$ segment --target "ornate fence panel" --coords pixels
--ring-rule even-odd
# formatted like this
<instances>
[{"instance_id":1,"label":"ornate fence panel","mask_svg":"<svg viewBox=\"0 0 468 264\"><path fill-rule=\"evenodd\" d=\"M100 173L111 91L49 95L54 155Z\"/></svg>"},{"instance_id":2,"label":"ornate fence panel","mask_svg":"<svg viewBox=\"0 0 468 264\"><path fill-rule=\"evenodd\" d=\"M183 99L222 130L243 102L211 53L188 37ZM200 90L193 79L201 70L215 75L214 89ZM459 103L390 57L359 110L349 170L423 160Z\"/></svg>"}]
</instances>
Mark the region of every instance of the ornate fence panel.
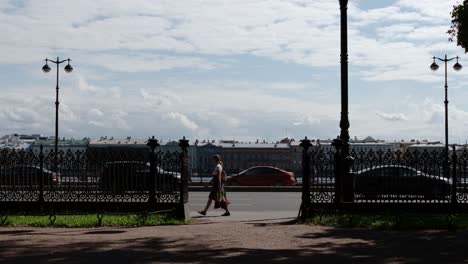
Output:
<instances>
[{"instance_id":1,"label":"ornate fence panel","mask_svg":"<svg viewBox=\"0 0 468 264\"><path fill-rule=\"evenodd\" d=\"M18 200L31 202L34 201L38 201L40 197L40 189L41 185L47 186L52 183L48 180L52 178L46 178L44 183L42 180L50 174L42 175L36 172L40 165L39 161L39 157L31 152L22 150L21 151L7 150L5 149L0 152L0 197L1 201L16 201Z\"/></svg>"},{"instance_id":2,"label":"ornate fence panel","mask_svg":"<svg viewBox=\"0 0 468 264\"><path fill-rule=\"evenodd\" d=\"M354 160L350 172L342 177L352 177L354 197L352 204L358 207L360 204L415 205L422 207L426 206L450 204L452 208L459 207L464 204L468 204L468 150L457 151L453 148L450 153L443 151L408 151L404 152L398 151L367 150L351 151L351 155ZM332 206L341 204L334 198L339 190L335 190L335 151L312 148L310 152L310 169L311 173L310 186L310 194L312 206Z\"/></svg>"},{"instance_id":3,"label":"ornate fence panel","mask_svg":"<svg viewBox=\"0 0 468 264\"><path fill-rule=\"evenodd\" d=\"M399 151L394 152L390 151L368 151L351 152L351 154L354 158L354 162L351 175L354 181L354 201L357 203L383 203L387 202L392 203L450 203L452 181L450 178L450 171L444 171L444 164L446 153L434 151L430 152L426 151L420 152L416 151L403 153Z\"/></svg>"},{"instance_id":4,"label":"ornate fence panel","mask_svg":"<svg viewBox=\"0 0 468 264\"><path fill-rule=\"evenodd\" d=\"M188 159L187 152L166 152L155 148L145 154L123 150L115 151L109 150L96 152L88 150L84 152L60 151L56 154L52 151L35 153L24 150L0 150L0 210L14 210L19 204L24 208L31 208L46 205L50 208L56 205L74 210L79 203L79 208L98 208L105 211L111 208L106 206L111 204L116 208L140 208L147 210L156 210L161 207L178 206L181 200L180 196L184 195L184 203L188 202L188 192L183 180L182 173Z\"/></svg>"},{"instance_id":5,"label":"ornate fence panel","mask_svg":"<svg viewBox=\"0 0 468 264\"><path fill-rule=\"evenodd\" d=\"M310 187L311 203L333 203L335 199L335 177L334 156L334 152L330 150L325 152L323 149L314 149L310 151L310 162L311 170Z\"/></svg>"},{"instance_id":6,"label":"ornate fence panel","mask_svg":"<svg viewBox=\"0 0 468 264\"><path fill-rule=\"evenodd\" d=\"M458 155L457 156L456 162L454 167L456 168L456 180L457 178L456 187L457 193L456 199L457 203L464 204L468 204L468 153L467 149L465 149L460 152L454 152Z\"/></svg>"}]
</instances>

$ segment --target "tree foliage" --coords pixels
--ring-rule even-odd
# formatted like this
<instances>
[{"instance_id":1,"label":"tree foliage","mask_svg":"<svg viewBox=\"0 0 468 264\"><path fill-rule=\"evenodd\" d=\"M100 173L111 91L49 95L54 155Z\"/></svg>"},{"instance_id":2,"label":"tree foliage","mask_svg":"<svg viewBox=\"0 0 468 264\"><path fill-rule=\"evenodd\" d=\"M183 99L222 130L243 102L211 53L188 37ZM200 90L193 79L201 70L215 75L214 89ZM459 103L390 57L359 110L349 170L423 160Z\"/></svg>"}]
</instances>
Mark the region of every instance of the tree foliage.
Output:
<instances>
[{"instance_id":1,"label":"tree foliage","mask_svg":"<svg viewBox=\"0 0 468 264\"><path fill-rule=\"evenodd\" d=\"M447 33L450 34L449 41L456 41L457 45L458 45L465 49L466 54L468 51L468 0L464 0L463 3L454 6L451 14L452 20L451 26Z\"/></svg>"}]
</instances>

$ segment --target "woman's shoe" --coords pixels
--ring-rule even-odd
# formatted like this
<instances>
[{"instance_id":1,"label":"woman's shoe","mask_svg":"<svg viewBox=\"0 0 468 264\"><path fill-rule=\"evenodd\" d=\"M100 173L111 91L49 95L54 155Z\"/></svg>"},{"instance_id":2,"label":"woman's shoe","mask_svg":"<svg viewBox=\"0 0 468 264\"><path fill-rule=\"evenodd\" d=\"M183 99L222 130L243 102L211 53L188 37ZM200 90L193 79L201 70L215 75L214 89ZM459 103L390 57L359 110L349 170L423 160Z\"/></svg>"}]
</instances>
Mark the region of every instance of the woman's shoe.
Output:
<instances>
[{"instance_id":1,"label":"woman's shoe","mask_svg":"<svg viewBox=\"0 0 468 264\"><path fill-rule=\"evenodd\" d=\"M220 216L230 216L231 215L229 211L226 212Z\"/></svg>"},{"instance_id":2,"label":"woman's shoe","mask_svg":"<svg viewBox=\"0 0 468 264\"><path fill-rule=\"evenodd\" d=\"M198 211L199 214L206 216L206 211Z\"/></svg>"}]
</instances>

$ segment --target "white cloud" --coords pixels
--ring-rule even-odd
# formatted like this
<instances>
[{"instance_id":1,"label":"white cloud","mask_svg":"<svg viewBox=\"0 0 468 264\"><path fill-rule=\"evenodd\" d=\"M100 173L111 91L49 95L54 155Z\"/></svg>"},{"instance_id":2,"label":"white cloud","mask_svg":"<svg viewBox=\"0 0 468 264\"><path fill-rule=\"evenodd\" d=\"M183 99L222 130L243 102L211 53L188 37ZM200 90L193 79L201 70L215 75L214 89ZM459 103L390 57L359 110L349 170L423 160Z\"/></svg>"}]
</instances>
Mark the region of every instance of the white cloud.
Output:
<instances>
[{"instance_id":1,"label":"white cloud","mask_svg":"<svg viewBox=\"0 0 468 264\"><path fill-rule=\"evenodd\" d=\"M96 108L93 108L88 111L88 115L98 117L103 117L104 115L104 113L100 110Z\"/></svg>"},{"instance_id":2,"label":"white cloud","mask_svg":"<svg viewBox=\"0 0 468 264\"><path fill-rule=\"evenodd\" d=\"M78 117L70 107L68 104L65 104L62 102L59 107L59 115L62 120L70 122L74 122L78 120L79 117Z\"/></svg>"},{"instance_id":3,"label":"white cloud","mask_svg":"<svg viewBox=\"0 0 468 264\"><path fill-rule=\"evenodd\" d=\"M2 114L8 121L20 123L25 123L25 124L38 122L41 118L39 114L33 110L28 108L18 107L20 108L12 109L5 109L2 113Z\"/></svg>"},{"instance_id":4,"label":"white cloud","mask_svg":"<svg viewBox=\"0 0 468 264\"><path fill-rule=\"evenodd\" d=\"M61 80L60 101L61 134L74 133L84 137L114 133L116 137L131 134L142 137L154 134L167 138L179 136L212 138L216 137L255 138L270 137L274 140L284 133L298 137L312 134L321 137L334 137L339 131L339 6L336 0L312 1L271 1L267 0L207 1L90 0L86 1L25 1L23 7L0 2L0 30L4 37L0 44L0 64L5 70L5 85L0 96L1 133L39 130L45 134L53 132L54 114L54 91L50 88L54 75L40 75L41 58L48 56L72 57L75 71ZM443 71L433 73L428 69L433 55L460 54L461 50L447 40L446 31L450 22L449 11L455 1L418 1L402 0L384 7L364 10L351 1L349 7L350 114L352 135L367 136L371 130L379 137L394 137L401 134L440 137L439 128L443 114L437 87L442 85ZM451 72L449 78L451 89L458 84L459 89L453 89L454 105L449 105L452 130L462 135L467 117L461 98L465 74ZM402 92L410 94L414 102L409 102L401 96ZM391 128L377 129L388 126L388 120L393 121ZM385 89L394 84L394 93Z\"/></svg>"},{"instance_id":5,"label":"white cloud","mask_svg":"<svg viewBox=\"0 0 468 264\"><path fill-rule=\"evenodd\" d=\"M305 117L303 120L299 121L293 123L294 126L313 125L320 125L320 119L312 117Z\"/></svg>"},{"instance_id":6,"label":"white cloud","mask_svg":"<svg viewBox=\"0 0 468 264\"><path fill-rule=\"evenodd\" d=\"M77 80L78 80L78 87L81 91L92 92L96 92L98 88L94 86L89 84L84 78L84 77L78 74L79 75L75 75Z\"/></svg>"},{"instance_id":7,"label":"white cloud","mask_svg":"<svg viewBox=\"0 0 468 264\"><path fill-rule=\"evenodd\" d=\"M126 115L127 117L128 115L128 114L122 111L120 111L113 113L111 116L112 128L114 128L118 129L122 131L129 131L131 128L127 121Z\"/></svg>"},{"instance_id":8,"label":"white cloud","mask_svg":"<svg viewBox=\"0 0 468 264\"><path fill-rule=\"evenodd\" d=\"M395 121L405 121L409 119L402 113L387 113L379 111L377 111L376 114L381 118L385 120L394 122Z\"/></svg>"},{"instance_id":9,"label":"white cloud","mask_svg":"<svg viewBox=\"0 0 468 264\"><path fill-rule=\"evenodd\" d=\"M0 29L6 37L0 47L2 54L0 61L8 62L30 61L36 57L32 54L50 54L60 50L69 50L87 63L118 72L141 72L165 70L180 68L193 68L206 70L217 69L226 65L199 56L200 54L219 55L251 54L285 62L313 66L337 66L339 61L339 7L337 2L332 0L311 2L283 1L192 1L176 2L167 0L155 2L147 0L135 1L89 1L74 3L55 3L25 2L25 7L15 14L6 13L0 20ZM377 67L403 50L399 42L406 41L406 46L414 46L409 50L425 56L429 52L422 45L415 45L409 40L428 40L438 35L445 36L444 24L436 24L447 22L450 8L456 1L425 1L419 2L402 0L395 5L363 11L350 2L350 50L351 64L362 65L361 61L366 61L366 66ZM374 23L392 25L403 23L423 23L428 26L416 27L410 32L401 32L384 41L372 42L373 38L367 35L367 26ZM394 73L389 78L395 78L406 70L397 65ZM179 55L157 54L162 51ZM367 51L365 56L358 50ZM33 45L29 39L36 39ZM380 60L374 59L382 55ZM55 38L58 34L63 37Z\"/></svg>"},{"instance_id":10,"label":"white cloud","mask_svg":"<svg viewBox=\"0 0 468 264\"><path fill-rule=\"evenodd\" d=\"M104 128L105 126L106 125L102 122L97 121L93 120L89 120L88 123L90 125L97 127Z\"/></svg>"},{"instance_id":11,"label":"white cloud","mask_svg":"<svg viewBox=\"0 0 468 264\"><path fill-rule=\"evenodd\" d=\"M103 67L113 71L122 72L128 72L132 73L139 72L148 72L166 70L180 68L195 68L209 70L216 68L225 67L223 65L209 61L200 57L180 56L153 55L149 54L141 55L127 55L105 54L94 54L91 56L87 55L83 56L87 63L97 66Z\"/></svg>"},{"instance_id":12,"label":"white cloud","mask_svg":"<svg viewBox=\"0 0 468 264\"><path fill-rule=\"evenodd\" d=\"M433 23L446 21L447 15L451 12L454 5L458 2L457 0L439 1L423 1L403 0L399 0L397 4L398 5L404 8L409 8L414 10L424 16L430 17Z\"/></svg>"},{"instance_id":13,"label":"white cloud","mask_svg":"<svg viewBox=\"0 0 468 264\"><path fill-rule=\"evenodd\" d=\"M198 129L198 125L194 122L189 119L186 115L176 112L170 112L164 117L167 119L173 120L179 123L179 124L176 125L180 125L190 130L194 131Z\"/></svg>"}]
</instances>

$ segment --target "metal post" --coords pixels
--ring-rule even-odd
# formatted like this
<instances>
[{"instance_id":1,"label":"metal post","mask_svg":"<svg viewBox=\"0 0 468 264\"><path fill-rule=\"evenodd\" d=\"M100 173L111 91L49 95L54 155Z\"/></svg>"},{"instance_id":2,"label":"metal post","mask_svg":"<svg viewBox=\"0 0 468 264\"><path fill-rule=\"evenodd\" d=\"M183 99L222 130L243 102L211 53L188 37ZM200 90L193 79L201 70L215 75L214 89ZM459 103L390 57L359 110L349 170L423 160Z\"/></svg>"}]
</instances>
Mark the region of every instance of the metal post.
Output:
<instances>
[{"instance_id":1,"label":"metal post","mask_svg":"<svg viewBox=\"0 0 468 264\"><path fill-rule=\"evenodd\" d=\"M59 120L59 68L57 63L56 68L56 99L55 106L56 104L55 132L55 139L54 150L55 154L54 158L55 164L55 168L54 168L57 173L58 169L58 157L57 159L58 151L58 140ZM58 56L56 61L59 62L59 58Z\"/></svg>"},{"instance_id":2,"label":"metal post","mask_svg":"<svg viewBox=\"0 0 468 264\"><path fill-rule=\"evenodd\" d=\"M454 70L458 71L462 69L461 65L458 61L459 57L448 58L446 54L443 59L434 56L433 59L435 61L431 64L430 69L434 71L435 71L440 67L435 63L436 59L444 62L445 76L445 86L444 84L445 98L444 102L445 108L445 146L444 165L443 163L444 171L444 177L448 178L450 173L449 158L449 148L448 143L449 145L448 132L448 102L449 104L448 97L448 80L447 73L448 75L447 63L452 60L456 59L457 61L454 66L453 65Z\"/></svg>"},{"instance_id":3,"label":"metal post","mask_svg":"<svg viewBox=\"0 0 468 264\"><path fill-rule=\"evenodd\" d=\"M152 138L148 140L147 145L150 149L150 166L149 183L149 187L148 185L149 191L149 197L148 202L150 206L155 204L156 200L155 198L156 194L155 192L156 188L156 178L157 174L156 169L156 164L155 149L160 146L160 145L157 139L156 140L154 136Z\"/></svg>"},{"instance_id":4,"label":"metal post","mask_svg":"<svg viewBox=\"0 0 468 264\"><path fill-rule=\"evenodd\" d=\"M309 211L311 206L310 189L310 155L308 152L309 148L312 146L311 141L305 137L305 139L301 140L300 146L303 148L302 155L302 168L303 172L302 183L302 201L300 211L301 220L305 220L309 218Z\"/></svg>"},{"instance_id":5,"label":"metal post","mask_svg":"<svg viewBox=\"0 0 468 264\"><path fill-rule=\"evenodd\" d=\"M39 197L38 201L41 206L44 202L44 193L43 189L44 183L44 175L43 171L44 167L44 157L43 150L43 146L41 143L40 147L39 160L40 167L39 182Z\"/></svg>"},{"instance_id":6,"label":"metal post","mask_svg":"<svg viewBox=\"0 0 468 264\"><path fill-rule=\"evenodd\" d=\"M341 17L340 21L341 27L341 35L340 39L341 45L341 62L340 60L341 66L341 115L340 126L341 130L340 135L340 139L344 141L347 144L349 141L349 132L348 130L350 126L349 122L348 113L348 46L347 23L347 8L348 0L340 0L340 11ZM349 146L345 146L344 153L345 155L349 153Z\"/></svg>"},{"instance_id":7,"label":"metal post","mask_svg":"<svg viewBox=\"0 0 468 264\"><path fill-rule=\"evenodd\" d=\"M452 158L452 183L451 198L451 202L452 204L456 204L457 202L457 161L456 146L454 144L452 147L453 151Z\"/></svg>"},{"instance_id":8,"label":"metal post","mask_svg":"<svg viewBox=\"0 0 468 264\"><path fill-rule=\"evenodd\" d=\"M340 27L341 35L340 39L341 47L341 62L340 60L341 68L341 112L340 127L341 129L339 138L342 142L338 143L340 149L336 160L339 164L338 165L337 175L338 184L340 184L339 191L342 190L344 195L341 195L335 198L340 201L352 202L354 196L353 192L353 188L350 170L353 160L350 155L349 142L349 129L350 125L349 121L348 102L348 43L347 20L347 8L348 0L339 0L340 6Z\"/></svg>"},{"instance_id":9,"label":"metal post","mask_svg":"<svg viewBox=\"0 0 468 264\"><path fill-rule=\"evenodd\" d=\"M180 156L181 160L181 178L180 188L179 213L180 218L186 218L190 215L190 211L187 205L188 205L188 170L189 160L188 162L189 157L188 153L189 141L184 136L183 139L179 140L179 147L181 148L182 152Z\"/></svg>"},{"instance_id":10,"label":"metal post","mask_svg":"<svg viewBox=\"0 0 468 264\"><path fill-rule=\"evenodd\" d=\"M46 59L48 58L45 59L46 63L43 67L42 70L47 73L51 70L47 63L50 62L55 64L56 66L56 99L55 103L56 107L55 112L55 132L54 153L54 169L56 173L58 170L58 143L59 137L58 139L59 121L59 64L60 64L67 61L69 65L65 66L65 71L70 72L74 69L71 67L70 62L72 60L68 59L60 61L58 56L56 60L57 61Z\"/></svg>"},{"instance_id":11,"label":"metal post","mask_svg":"<svg viewBox=\"0 0 468 264\"><path fill-rule=\"evenodd\" d=\"M447 179L449 176L449 157L448 128L448 102L449 104L448 97L448 90L447 69L447 64L448 62L447 55L445 55L445 61L444 59L445 65L445 86L444 84L445 96L444 104L445 106L445 154L444 171L445 175L444 175Z\"/></svg>"},{"instance_id":12,"label":"metal post","mask_svg":"<svg viewBox=\"0 0 468 264\"><path fill-rule=\"evenodd\" d=\"M338 203L342 202L342 194L343 190L342 181L343 169L342 167L343 163L342 152L343 144L343 140L341 140L339 136L337 138L333 140L332 145L334 148L335 146L336 151L334 155L335 177L334 186L335 196L334 203Z\"/></svg>"},{"instance_id":13,"label":"metal post","mask_svg":"<svg viewBox=\"0 0 468 264\"><path fill-rule=\"evenodd\" d=\"M188 154L189 140L185 139L185 137L182 138L184 139L179 140L179 148L180 146L182 151L181 156L181 182L180 189L181 199L180 201L182 204L188 201Z\"/></svg>"}]
</instances>

